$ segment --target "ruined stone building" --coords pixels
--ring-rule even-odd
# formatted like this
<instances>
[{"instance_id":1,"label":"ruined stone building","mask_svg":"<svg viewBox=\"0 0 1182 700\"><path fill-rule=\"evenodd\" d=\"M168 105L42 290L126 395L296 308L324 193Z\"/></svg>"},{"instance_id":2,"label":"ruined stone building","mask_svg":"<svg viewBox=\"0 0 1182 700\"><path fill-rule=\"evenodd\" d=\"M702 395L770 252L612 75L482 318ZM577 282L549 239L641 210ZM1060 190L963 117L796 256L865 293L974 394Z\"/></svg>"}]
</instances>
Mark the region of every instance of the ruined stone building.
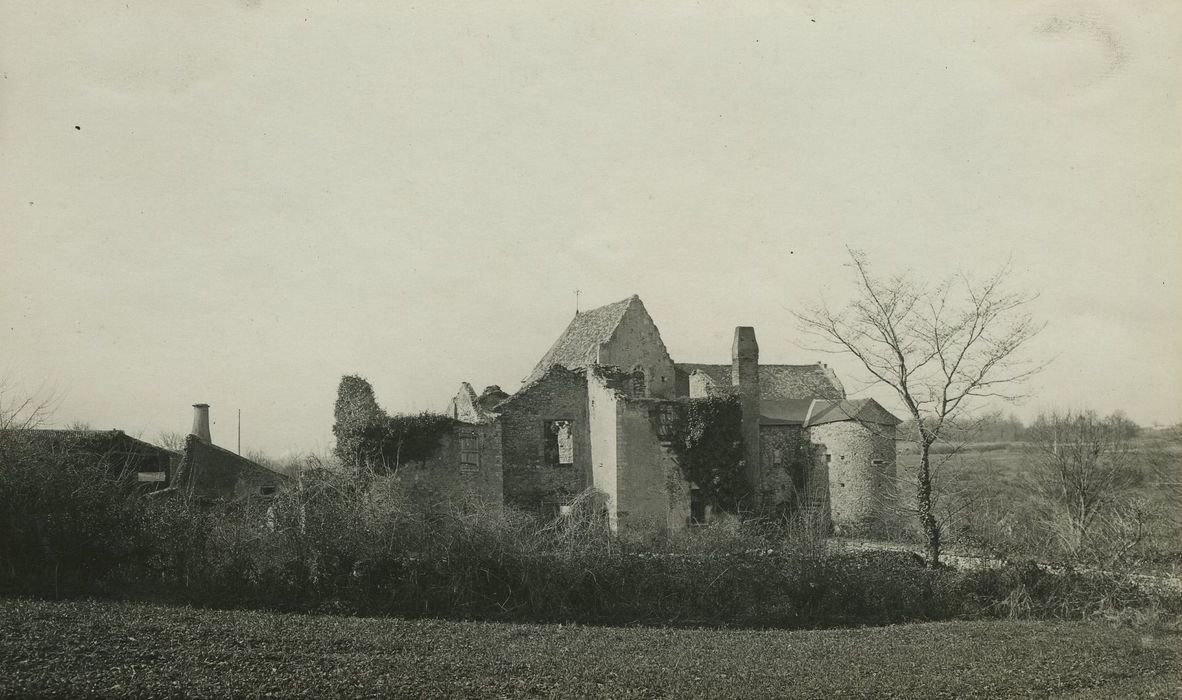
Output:
<instances>
[{"instance_id":1,"label":"ruined stone building","mask_svg":"<svg viewBox=\"0 0 1182 700\"><path fill-rule=\"evenodd\" d=\"M575 495L592 488L613 527L677 529L717 517L682 473L664 427L679 402L700 397L736 396L741 407L743 474L749 488L748 508L765 513L814 512L829 518L836 530L854 532L868 529L883 518L895 474L895 427L900 421L872 399L850 400L835 373L824 364L792 365L762 364L753 327L736 327L729 364L683 364L674 361L640 298L636 296L577 314L513 395L491 385L479 395L465 382L446 410L457 422L432 470L414 478L447 479L448 489L529 510L557 513Z\"/></svg>"}]
</instances>

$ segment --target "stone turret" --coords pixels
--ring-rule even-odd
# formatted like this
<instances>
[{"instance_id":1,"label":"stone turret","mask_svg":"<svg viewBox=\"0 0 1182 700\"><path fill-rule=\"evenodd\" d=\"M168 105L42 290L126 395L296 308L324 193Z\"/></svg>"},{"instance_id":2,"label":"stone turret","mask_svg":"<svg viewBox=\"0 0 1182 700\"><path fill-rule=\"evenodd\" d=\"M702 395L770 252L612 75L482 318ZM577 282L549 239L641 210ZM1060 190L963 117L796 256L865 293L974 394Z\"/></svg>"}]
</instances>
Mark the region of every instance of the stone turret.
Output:
<instances>
[{"instance_id":1,"label":"stone turret","mask_svg":"<svg viewBox=\"0 0 1182 700\"><path fill-rule=\"evenodd\" d=\"M745 473L752 494L758 494L762 481L762 472L760 462L759 429L760 401L759 350L753 327L739 327L735 328L734 341L732 347L732 384L737 390L742 411L742 434L744 446ZM751 502L750 506L758 507L758 503Z\"/></svg>"}]
</instances>

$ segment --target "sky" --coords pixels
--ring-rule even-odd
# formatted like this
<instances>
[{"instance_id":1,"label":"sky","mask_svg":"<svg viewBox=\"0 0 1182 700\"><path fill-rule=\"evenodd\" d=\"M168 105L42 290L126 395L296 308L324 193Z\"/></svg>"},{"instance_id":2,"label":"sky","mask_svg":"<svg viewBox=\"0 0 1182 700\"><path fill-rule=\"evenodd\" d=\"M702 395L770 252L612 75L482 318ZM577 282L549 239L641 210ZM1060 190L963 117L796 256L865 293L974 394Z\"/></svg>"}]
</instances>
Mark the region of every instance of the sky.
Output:
<instances>
[{"instance_id":1,"label":"sky","mask_svg":"<svg viewBox=\"0 0 1182 700\"><path fill-rule=\"evenodd\" d=\"M854 289L845 248L859 248L883 275L910 270L924 280L1012 264L1011 287L1039 294L1029 310L1048 325L1030 352L1054 361L1028 388L1019 416L1057 407L1123 410L1142 424L1182 421L1182 197L1182 6L1174 2L993 2L491 3L94 1L82 4L0 0L0 373L9 396L53 395L55 424L79 422L145 436L189 431L193 402L211 403L214 443L234 447L237 410L242 412L242 448L278 455L328 448L337 382L344 373L365 376L388 411L442 410L463 381L515 390L581 305L583 309L640 294L675 361L727 363L734 326L755 325L764 363L830 363L852 391L861 388L850 358L818 354L800 334L791 312L822 301L840 305Z\"/></svg>"}]
</instances>

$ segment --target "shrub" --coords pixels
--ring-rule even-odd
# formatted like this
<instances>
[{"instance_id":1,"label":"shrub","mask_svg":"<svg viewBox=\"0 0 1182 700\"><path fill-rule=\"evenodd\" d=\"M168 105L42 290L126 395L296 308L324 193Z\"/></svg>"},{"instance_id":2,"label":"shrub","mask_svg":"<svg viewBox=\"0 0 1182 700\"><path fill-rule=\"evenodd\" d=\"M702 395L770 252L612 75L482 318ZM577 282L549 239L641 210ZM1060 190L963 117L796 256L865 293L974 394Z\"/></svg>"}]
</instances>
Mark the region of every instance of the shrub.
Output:
<instances>
[{"instance_id":1,"label":"shrub","mask_svg":"<svg viewBox=\"0 0 1182 700\"><path fill-rule=\"evenodd\" d=\"M509 620L787 627L873 624L972 617L1110 617L1132 609L1179 612L1178 596L1146 593L1117 578L1015 564L992 570L925 569L913 554L886 552L830 553L816 530L734 519L712 526L663 535L617 535L610 532L587 496L587 505L550 522L510 510L488 509L478 502L424 503L411 500L395 478L324 470L305 471L296 487L270 500L202 505L127 492L116 480L98 480L86 465L66 465L32 480L35 470L5 462L4 485L21 491L0 490L5 506L26 508L0 532L7 589L54 595L89 594L172 598L202 605Z\"/></svg>"}]
</instances>

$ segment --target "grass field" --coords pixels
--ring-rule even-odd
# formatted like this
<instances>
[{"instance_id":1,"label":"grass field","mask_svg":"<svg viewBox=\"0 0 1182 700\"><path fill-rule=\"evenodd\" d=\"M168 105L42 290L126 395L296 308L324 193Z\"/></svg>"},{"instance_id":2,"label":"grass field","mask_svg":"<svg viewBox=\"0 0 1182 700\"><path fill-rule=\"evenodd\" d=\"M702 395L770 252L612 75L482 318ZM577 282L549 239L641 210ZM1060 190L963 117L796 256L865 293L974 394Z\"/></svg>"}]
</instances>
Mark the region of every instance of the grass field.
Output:
<instances>
[{"instance_id":1,"label":"grass field","mask_svg":"<svg viewBox=\"0 0 1182 700\"><path fill-rule=\"evenodd\" d=\"M1175 632L1147 632L1096 623L967 622L922 624L834 631L737 631L471 623L235 612L91 602L44 602L0 599L0 696L28 696L237 696L692 697L1179 697L1181 690L1182 637Z\"/></svg>"},{"instance_id":2,"label":"grass field","mask_svg":"<svg viewBox=\"0 0 1182 700\"><path fill-rule=\"evenodd\" d=\"M957 506L966 504L949 535L947 544L956 545L959 527L969 518L974 529L985 528L1001 535L1004 542L1018 535L1039 535L1037 508L1029 476L1032 457L1027 446L1021 443L970 443L956 454L933 454L933 464L938 465L943 489L957 495L947 501ZM1182 575L1182 517L1178 516L1182 495L1182 444L1172 440L1146 438L1137 440L1133 447L1146 458L1137 462L1142 474L1141 482L1132 489L1132 494L1157 507L1159 514L1150 526L1146 543L1154 547L1155 561L1141 562L1141 568L1156 573ZM901 476L908 480L918 461L913 445L900 441L898 461Z\"/></svg>"}]
</instances>

